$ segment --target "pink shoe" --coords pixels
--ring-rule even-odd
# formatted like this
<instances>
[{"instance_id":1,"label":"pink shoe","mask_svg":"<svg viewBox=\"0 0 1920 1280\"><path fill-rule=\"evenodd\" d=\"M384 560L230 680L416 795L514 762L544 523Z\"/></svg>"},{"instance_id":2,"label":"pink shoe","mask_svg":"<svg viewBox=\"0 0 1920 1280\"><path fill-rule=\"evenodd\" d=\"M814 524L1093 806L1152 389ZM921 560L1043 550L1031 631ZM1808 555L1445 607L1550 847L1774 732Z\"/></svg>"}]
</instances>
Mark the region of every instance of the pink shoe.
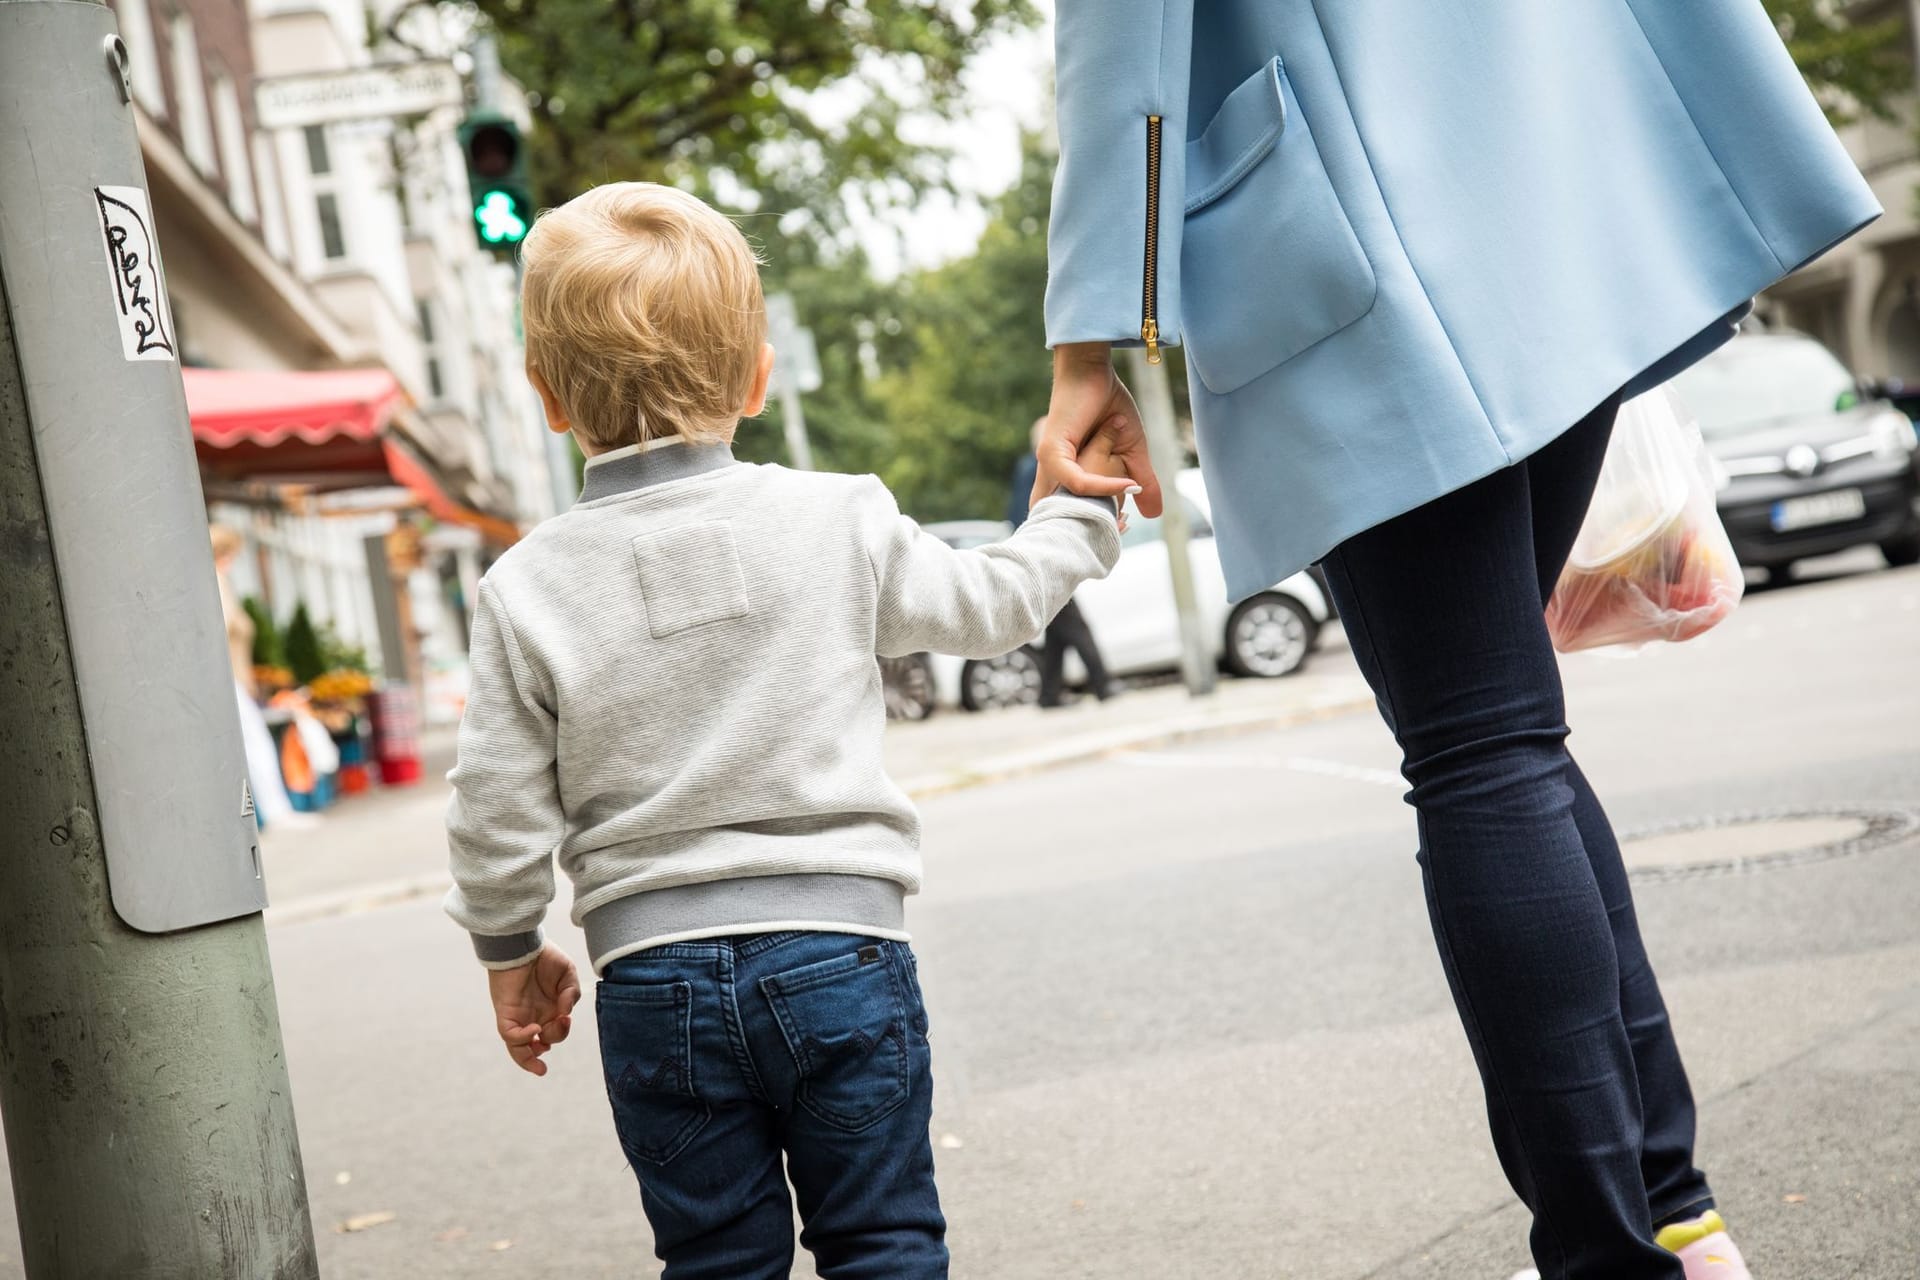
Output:
<instances>
[{"instance_id":1,"label":"pink shoe","mask_svg":"<svg viewBox=\"0 0 1920 1280\"><path fill-rule=\"evenodd\" d=\"M1656 1243L1679 1256L1688 1280L1753 1280L1738 1248L1727 1234L1724 1221L1717 1212L1710 1210L1699 1218L1669 1225L1656 1233Z\"/></svg>"}]
</instances>

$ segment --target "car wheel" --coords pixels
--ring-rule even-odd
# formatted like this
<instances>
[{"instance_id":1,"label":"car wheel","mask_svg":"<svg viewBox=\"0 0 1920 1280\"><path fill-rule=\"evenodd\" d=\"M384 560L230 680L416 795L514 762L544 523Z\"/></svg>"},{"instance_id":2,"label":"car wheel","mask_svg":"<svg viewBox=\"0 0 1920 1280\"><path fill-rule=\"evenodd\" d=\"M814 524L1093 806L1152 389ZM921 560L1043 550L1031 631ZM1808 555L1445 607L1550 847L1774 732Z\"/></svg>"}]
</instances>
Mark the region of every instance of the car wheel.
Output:
<instances>
[{"instance_id":1,"label":"car wheel","mask_svg":"<svg viewBox=\"0 0 1920 1280\"><path fill-rule=\"evenodd\" d=\"M1225 658L1228 668L1237 675L1266 678L1284 676L1300 669L1315 645L1317 626L1304 607L1290 597L1269 593L1245 601L1233 611L1226 629Z\"/></svg>"},{"instance_id":2,"label":"car wheel","mask_svg":"<svg viewBox=\"0 0 1920 1280\"><path fill-rule=\"evenodd\" d=\"M1023 647L996 658L968 661L963 667L961 677L961 703L970 712L1038 704L1040 694L1040 662L1038 654L1030 647Z\"/></svg>"},{"instance_id":3,"label":"car wheel","mask_svg":"<svg viewBox=\"0 0 1920 1280\"><path fill-rule=\"evenodd\" d=\"M913 721L924 720L933 714L937 705L935 683L930 659L925 653L880 659L886 713L889 719Z\"/></svg>"},{"instance_id":4,"label":"car wheel","mask_svg":"<svg viewBox=\"0 0 1920 1280\"><path fill-rule=\"evenodd\" d=\"M1894 567L1909 567L1920 563L1920 533L1915 533L1880 545L1880 550L1890 565Z\"/></svg>"}]
</instances>

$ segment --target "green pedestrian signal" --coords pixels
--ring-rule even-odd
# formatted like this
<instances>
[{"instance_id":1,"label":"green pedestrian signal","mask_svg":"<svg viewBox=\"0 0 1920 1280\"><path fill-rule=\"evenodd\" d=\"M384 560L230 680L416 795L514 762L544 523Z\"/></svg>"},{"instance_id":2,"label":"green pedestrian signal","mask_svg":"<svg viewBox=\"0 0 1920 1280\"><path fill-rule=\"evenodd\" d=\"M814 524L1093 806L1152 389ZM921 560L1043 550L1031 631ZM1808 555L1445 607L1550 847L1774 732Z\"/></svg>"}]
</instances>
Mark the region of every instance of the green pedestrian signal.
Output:
<instances>
[{"instance_id":1,"label":"green pedestrian signal","mask_svg":"<svg viewBox=\"0 0 1920 1280\"><path fill-rule=\"evenodd\" d=\"M512 245L523 239L528 229L528 224L513 193L501 190L494 190L486 193L475 208L474 215L481 241L489 246Z\"/></svg>"},{"instance_id":2,"label":"green pedestrian signal","mask_svg":"<svg viewBox=\"0 0 1920 1280\"><path fill-rule=\"evenodd\" d=\"M522 138L517 125L509 118L492 112L475 112L460 127L458 136L468 171L476 236L483 248L510 255L530 229L532 211Z\"/></svg>"}]
</instances>

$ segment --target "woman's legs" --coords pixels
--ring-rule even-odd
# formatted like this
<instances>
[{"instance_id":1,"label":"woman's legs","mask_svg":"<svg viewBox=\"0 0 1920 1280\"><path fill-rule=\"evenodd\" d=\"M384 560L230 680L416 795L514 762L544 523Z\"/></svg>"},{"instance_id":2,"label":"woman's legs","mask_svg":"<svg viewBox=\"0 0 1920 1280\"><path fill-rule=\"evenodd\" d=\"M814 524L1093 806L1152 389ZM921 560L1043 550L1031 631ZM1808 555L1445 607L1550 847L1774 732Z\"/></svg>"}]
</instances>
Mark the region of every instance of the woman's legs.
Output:
<instances>
[{"instance_id":1,"label":"woman's legs","mask_svg":"<svg viewBox=\"0 0 1920 1280\"><path fill-rule=\"evenodd\" d=\"M1401 746L1418 822L1429 911L1444 968L1483 1079L1495 1145L1509 1180L1534 1214L1532 1251L1547 1280L1682 1280L1679 1262L1652 1243L1646 1183L1641 1168L1643 1116L1633 1048L1622 1013L1622 966L1609 913L1579 825L1558 668L1544 623L1528 468L1518 465L1357 536L1329 555L1325 566L1356 655ZM1608 404L1573 431L1604 436L1614 409Z\"/></svg>"},{"instance_id":2,"label":"woman's legs","mask_svg":"<svg viewBox=\"0 0 1920 1280\"><path fill-rule=\"evenodd\" d=\"M1568 779L1574 790L1574 816L1610 918L1621 975L1621 1005L1639 1080L1644 1123L1642 1166L1654 1227L1703 1213L1715 1205L1704 1175L1693 1165L1696 1108L1658 984L1643 946L1618 841L1600 803L1576 762L1569 760ZM1533 512L1537 581L1543 602L1550 596L1574 543L1601 468L1609 431L1576 429L1538 453L1526 463Z\"/></svg>"}]
</instances>

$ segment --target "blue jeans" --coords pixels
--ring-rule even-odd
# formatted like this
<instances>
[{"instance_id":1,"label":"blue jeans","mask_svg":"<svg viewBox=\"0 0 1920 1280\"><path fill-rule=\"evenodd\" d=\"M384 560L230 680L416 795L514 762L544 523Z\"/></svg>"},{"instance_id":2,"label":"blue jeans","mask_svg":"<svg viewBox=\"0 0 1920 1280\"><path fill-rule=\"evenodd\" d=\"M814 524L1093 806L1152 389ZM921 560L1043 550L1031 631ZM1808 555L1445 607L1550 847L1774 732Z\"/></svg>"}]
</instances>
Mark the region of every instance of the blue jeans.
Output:
<instances>
[{"instance_id":1,"label":"blue jeans","mask_svg":"<svg viewBox=\"0 0 1920 1280\"><path fill-rule=\"evenodd\" d=\"M666 1280L787 1280L794 1259L792 1185L802 1224L801 1238L824 1280L920 1280L948 1275L948 1259L928 1132L932 1096L928 1026L911 951L902 943L836 934L791 932L669 944L630 955L611 963L596 992L596 1014L607 1088L621 1144L635 1172Z\"/></svg>"},{"instance_id":2,"label":"blue jeans","mask_svg":"<svg viewBox=\"0 0 1920 1280\"><path fill-rule=\"evenodd\" d=\"M1682 1280L1679 1262L1651 1242L1655 1226L1701 1213L1713 1204L1704 1176L1692 1165L1696 1111L1663 1001L1640 936L1619 846L1599 802L1569 752L1559 669L1542 614L1590 502L1618 404L1610 401L1534 457L1346 541L1324 565L1361 668L1399 745L1416 810L1426 897L1441 960L1482 1079L1495 1146L1508 1180L1533 1213L1532 1251L1545 1280Z\"/></svg>"}]
</instances>

